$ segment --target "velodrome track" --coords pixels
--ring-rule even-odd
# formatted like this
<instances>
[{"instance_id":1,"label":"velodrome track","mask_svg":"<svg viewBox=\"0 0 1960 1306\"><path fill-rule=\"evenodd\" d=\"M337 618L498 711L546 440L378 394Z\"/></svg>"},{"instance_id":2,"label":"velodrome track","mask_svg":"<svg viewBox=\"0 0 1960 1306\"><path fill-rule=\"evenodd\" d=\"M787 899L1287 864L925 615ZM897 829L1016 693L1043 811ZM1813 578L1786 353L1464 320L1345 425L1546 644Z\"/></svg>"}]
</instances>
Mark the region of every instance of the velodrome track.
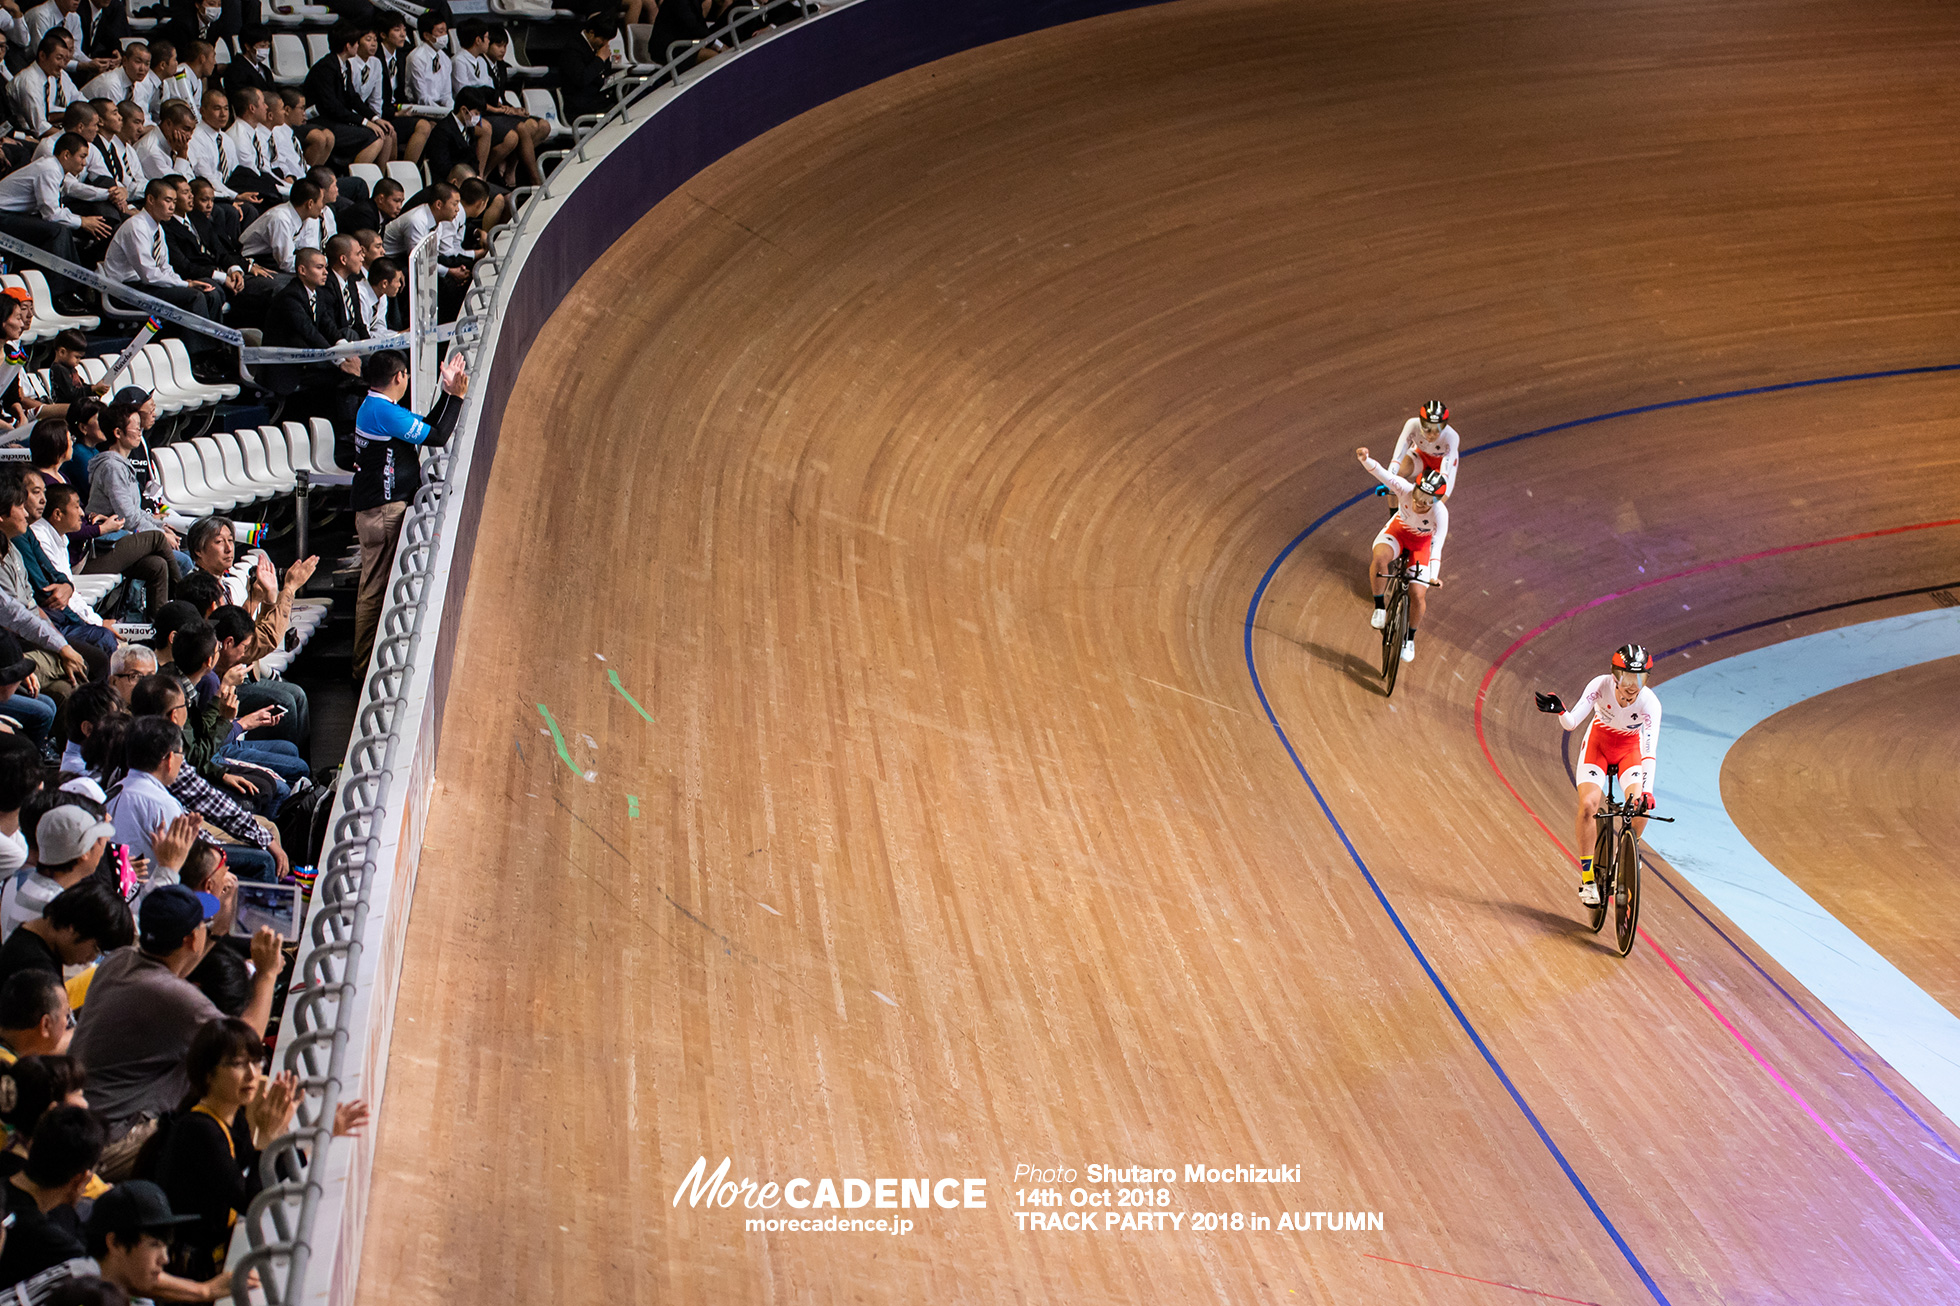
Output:
<instances>
[{"instance_id":1,"label":"velodrome track","mask_svg":"<svg viewBox=\"0 0 1960 1306\"><path fill-rule=\"evenodd\" d=\"M663 202L591 271L538 341L507 413L476 555L400 1000L361 1295L377 1301L1239 1301L1934 1302L1960 1299L1960 1131L1678 876L1649 879L1643 942L1622 962L1583 932L1560 832L1571 803L1556 727L1530 709L1534 686L1573 695L1623 639L1666 650L1767 621L1661 663L1661 676L1806 632L1932 607L1929 595L1791 614L1957 578L1960 372L1925 370L1581 420L1766 385L1960 364L1951 73L1960 21L1945 5L1178 2L985 48L873 86L762 137ZM1432 393L1449 400L1467 447L1447 568L1393 702L1377 693L1359 572L1384 510L1354 462ZM1044 1233L1017 1227L1014 1166L1299 1164L1295 1185L1175 1184L1178 1211L1379 1210L1380 1233ZM743 1214L671 1203L699 1155L748 1176L984 1176L988 1209L924 1212L909 1236L744 1232ZM1902 723L1890 732L1761 727L1735 755L1739 823L1775 858L1778 772L1950 762L1912 711L1952 662L1843 691ZM1859 919L1951 1005L1953 898L1903 888ZM1818 896L1863 894L1895 840L1862 838L1800 870ZM1900 786L1843 791L1883 833L1918 819Z\"/></svg>"}]
</instances>

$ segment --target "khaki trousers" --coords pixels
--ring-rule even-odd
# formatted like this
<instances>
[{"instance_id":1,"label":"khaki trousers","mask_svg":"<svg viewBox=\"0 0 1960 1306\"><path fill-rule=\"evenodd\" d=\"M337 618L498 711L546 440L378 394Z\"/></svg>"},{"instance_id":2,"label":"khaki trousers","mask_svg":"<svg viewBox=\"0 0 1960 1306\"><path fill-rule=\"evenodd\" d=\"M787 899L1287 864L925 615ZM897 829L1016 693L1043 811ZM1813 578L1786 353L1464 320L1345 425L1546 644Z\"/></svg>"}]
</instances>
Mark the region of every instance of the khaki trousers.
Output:
<instances>
[{"instance_id":1,"label":"khaki trousers","mask_svg":"<svg viewBox=\"0 0 1960 1306\"><path fill-rule=\"evenodd\" d=\"M361 570L355 613L353 665L357 681L365 676L376 638L386 589L407 504L393 501L380 507L356 512L355 521L360 550Z\"/></svg>"}]
</instances>

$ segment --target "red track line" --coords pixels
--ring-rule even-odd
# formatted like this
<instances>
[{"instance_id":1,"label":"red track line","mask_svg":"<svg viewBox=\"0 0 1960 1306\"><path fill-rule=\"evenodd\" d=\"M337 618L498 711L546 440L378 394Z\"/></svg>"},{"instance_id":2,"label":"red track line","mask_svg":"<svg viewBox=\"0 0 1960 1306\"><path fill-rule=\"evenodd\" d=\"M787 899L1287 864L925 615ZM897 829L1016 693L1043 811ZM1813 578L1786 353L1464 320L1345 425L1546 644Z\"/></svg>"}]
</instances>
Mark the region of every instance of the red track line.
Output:
<instances>
[{"instance_id":1,"label":"red track line","mask_svg":"<svg viewBox=\"0 0 1960 1306\"><path fill-rule=\"evenodd\" d=\"M1519 638L1493 662L1482 681L1476 697L1474 716L1476 736L1489 766L1520 806L1575 865L1577 860L1512 785L1490 750L1482 723L1488 689L1501 666L1525 645L1560 623L1602 604L1669 582L1750 561L1804 550L1915 531L1960 525L1960 518L1869 531L1747 554L1690 568L1595 598L1546 621ZM1675 962L1643 926L1637 932L1718 1022L1841 1151L1845 1154L1956 1270L1960 1270L1960 1260L1920 1219L1729 1020Z\"/></svg>"},{"instance_id":2,"label":"red track line","mask_svg":"<svg viewBox=\"0 0 1960 1306\"><path fill-rule=\"evenodd\" d=\"M1639 934L1680 980L1788 1096L1795 1101L1825 1135L1856 1164L1871 1181L1956 1270L1960 1270L1960 1260L1921 1220L1870 1167L1844 1139L1734 1026L1645 929L1641 927Z\"/></svg>"},{"instance_id":3,"label":"red track line","mask_svg":"<svg viewBox=\"0 0 1960 1306\"><path fill-rule=\"evenodd\" d=\"M1928 529L1960 525L1960 518L1875 530L1755 552L1690 568L1593 598L1546 621L1519 637L1493 662L1481 682L1475 700L1474 722L1477 739L1488 764L1513 798L1576 866L1577 856L1566 850L1561 839L1548 827L1511 784L1489 748L1484 728L1484 711L1488 690L1500 668L1520 649L1550 629L1592 608L1666 583L1739 564L1810 549Z\"/></svg>"},{"instance_id":4,"label":"red track line","mask_svg":"<svg viewBox=\"0 0 1960 1306\"><path fill-rule=\"evenodd\" d=\"M1537 1297L1584 1306L1600 1306L1586 1299L1577 1299L1539 1291L1512 1284L1479 1278L1450 1271L1361 1252L1367 1258L1492 1286L1499 1286Z\"/></svg>"}]
</instances>

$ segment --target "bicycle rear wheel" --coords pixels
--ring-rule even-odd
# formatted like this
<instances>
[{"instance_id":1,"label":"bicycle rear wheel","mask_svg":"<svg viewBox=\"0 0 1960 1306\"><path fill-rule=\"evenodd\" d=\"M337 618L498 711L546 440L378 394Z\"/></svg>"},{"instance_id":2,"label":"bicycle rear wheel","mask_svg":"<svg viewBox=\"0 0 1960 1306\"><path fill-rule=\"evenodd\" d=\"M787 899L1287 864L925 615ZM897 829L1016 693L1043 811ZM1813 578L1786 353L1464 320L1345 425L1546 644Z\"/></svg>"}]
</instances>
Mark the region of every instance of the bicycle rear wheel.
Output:
<instances>
[{"instance_id":1,"label":"bicycle rear wheel","mask_svg":"<svg viewBox=\"0 0 1960 1306\"><path fill-rule=\"evenodd\" d=\"M1399 583L1391 577L1384 597L1385 621L1381 633L1382 644L1381 657L1381 673L1385 682L1389 680L1392 658L1399 658L1399 648L1393 645L1396 615L1399 605Z\"/></svg>"},{"instance_id":2,"label":"bicycle rear wheel","mask_svg":"<svg viewBox=\"0 0 1960 1306\"><path fill-rule=\"evenodd\" d=\"M1619 863L1613 897L1618 955L1624 957L1629 953L1636 939L1640 902L1640 885L1638 843L1631 830L1622 834L1619 846Z\"/></svg>"},{"instance_id":3,"label":"bicycle rear wheel","mask_svg":"<svg viewBox=\"0 0 1960 1306\"><path fill-rule=\"evenodd\" d=\"M1595 844L1594 861L1595 882L1600 891L1600 905L1586 907L1589 914L1588 926L1592 932L1599 932L1605 920L1607 905L1610 900L1612 843L1610 827L1602 825Z\"/></svg>"}]
</instances>

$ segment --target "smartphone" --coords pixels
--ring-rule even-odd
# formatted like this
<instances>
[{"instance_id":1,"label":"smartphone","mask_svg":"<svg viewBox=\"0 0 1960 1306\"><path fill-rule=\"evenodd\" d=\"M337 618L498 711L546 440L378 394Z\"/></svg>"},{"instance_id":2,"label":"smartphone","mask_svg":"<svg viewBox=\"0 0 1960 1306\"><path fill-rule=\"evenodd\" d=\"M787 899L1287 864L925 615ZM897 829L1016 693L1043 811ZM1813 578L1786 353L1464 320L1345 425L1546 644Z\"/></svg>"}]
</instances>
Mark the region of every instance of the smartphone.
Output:
<instances>
[{"instance_id":1,"label":"smartphone","mask_svg":"<svg viewBox=\"0 0 1960 1306\"><path fill-rule=\"evenodd\" d=\"M139 886L128 847L119 843L112 843L107 851L115 860L118 886L125 902L131 901L137 894Z\"/></svg>"},{"instance_id":2,"label":"smartphone","mask_svg":"<svg viewBox=\"0 0 1960 1306\"><path fill-rule=\"evenodd\" d=\"M240 880L237 887L238 913L232 932L233 936L251 938L262 926L271 926L286 940L297 940L300 936L300 886L296 884L277 884Z\"/></svg>"}]
</instances>

